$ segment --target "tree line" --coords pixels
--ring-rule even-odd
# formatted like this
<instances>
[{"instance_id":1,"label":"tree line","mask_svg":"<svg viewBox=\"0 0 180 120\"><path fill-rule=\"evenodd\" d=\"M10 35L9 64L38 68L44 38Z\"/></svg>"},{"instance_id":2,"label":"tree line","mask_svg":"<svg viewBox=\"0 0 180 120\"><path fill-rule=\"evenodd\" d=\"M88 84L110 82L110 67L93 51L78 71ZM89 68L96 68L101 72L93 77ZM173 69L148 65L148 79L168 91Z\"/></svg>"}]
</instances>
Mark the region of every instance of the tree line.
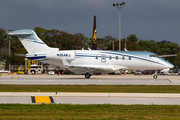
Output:
<instances>
[{"instance_id":1,"label":"tree line","mask_svg":"<svg viewBox=\"0 0 180 120\"><path fill-rule=\"evenodd\" d=\"M131 34L125 38L121 40L121 45L122 51L125 47L125 42L126 44L126 49L130 51L147 51L155 53L158 55L168 55L177 54L177 56L164 58L176 66L180 66L180 47L178 44L165 40L163 40L159 42L157 42L153 40L143 40L139 39L136 35L132 34ZM34 30L41 40L43 40L48 46L58 48L61 50L79 50L83 48L86 49L91 48L92 38L88 38L81 33L74 34L70 34L67 32L57 30L53 29L51 30L47 30L43 28L37 27L35 27ZM10 63L16 65L20 64L24 64L24 58L26 57L21 56L17 56L14 54L25 54L27 53L25 49L16 36L9 36L7 35L5 30L1 29L0 30L0 60L5 60L8 65L10 61ZM119 50L119 40L116 38L112 36L106 36L103 38L97 38L97 47L103 50L112 50L113 48L113 40L114 42L114 50ZM9 40L11 44L11 56L9 57L8 47L9 45Z\"/></svg>"}]
</instances>

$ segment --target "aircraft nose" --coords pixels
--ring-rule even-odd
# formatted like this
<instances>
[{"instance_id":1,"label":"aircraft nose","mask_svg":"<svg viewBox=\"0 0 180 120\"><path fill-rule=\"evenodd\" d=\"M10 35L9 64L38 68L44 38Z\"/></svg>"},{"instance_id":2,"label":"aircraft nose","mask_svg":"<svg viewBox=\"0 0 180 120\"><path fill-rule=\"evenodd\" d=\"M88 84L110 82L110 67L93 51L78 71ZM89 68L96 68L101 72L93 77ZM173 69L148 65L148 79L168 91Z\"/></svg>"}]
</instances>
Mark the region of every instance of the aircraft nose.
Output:
<instances>
[{"instance_id":1,"label":"aircraft nose","mask_svg":"<svg viewBox=\"0 0 180 120\"><path fill-rule=\"evenodd\" d=\"M173 68L174 66L174 65L170 63L166 66L169 68Z\"/></svg>"}]
</instances>

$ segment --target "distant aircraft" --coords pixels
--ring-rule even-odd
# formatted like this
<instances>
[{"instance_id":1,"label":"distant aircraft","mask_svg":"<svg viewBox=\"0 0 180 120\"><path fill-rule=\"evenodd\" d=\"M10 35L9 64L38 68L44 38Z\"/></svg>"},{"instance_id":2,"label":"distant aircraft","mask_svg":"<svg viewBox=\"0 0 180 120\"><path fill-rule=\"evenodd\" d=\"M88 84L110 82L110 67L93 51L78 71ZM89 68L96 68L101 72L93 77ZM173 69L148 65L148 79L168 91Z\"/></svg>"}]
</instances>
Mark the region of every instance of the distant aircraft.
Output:
<instances>
[{"instance_id":1,"label":"distant aircraft","mask_svg":"<svg viewBox=\"0 0 180 120\"><path fill-rule=\"evenodd\" d=\"M60 50L57 48L52 48L46 45L36 34L33 30L27 29L23 29L21 30L17 30L9 32L8 35L12 35L17 36L27 51L26 58L33 60L51 64L58 66L62 68L66 68L73 72L77 74L84 74L86 79L87 78L91 78L89 77L95 73L106 73L113 72L121 70L143 70L147 69L152 70L156 70L172 68L174 67L172 64L159 57L155 54L151 52L139 51L115 51L93 50ZM156 73L153 77L155 80L157 77L157 71Z\"/></svg>"}]
</instances>

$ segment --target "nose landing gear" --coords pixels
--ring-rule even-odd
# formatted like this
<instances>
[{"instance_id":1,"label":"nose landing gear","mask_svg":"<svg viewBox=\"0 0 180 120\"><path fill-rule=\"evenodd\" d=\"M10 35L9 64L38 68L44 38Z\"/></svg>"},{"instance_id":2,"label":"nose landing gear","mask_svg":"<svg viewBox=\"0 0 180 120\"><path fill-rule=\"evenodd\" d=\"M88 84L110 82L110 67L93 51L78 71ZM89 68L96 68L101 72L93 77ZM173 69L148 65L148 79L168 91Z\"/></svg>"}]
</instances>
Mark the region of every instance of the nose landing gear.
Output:
<instances>
[{"instance_id":1,"label":"nose landing gear","mask_svg":"<svg viewBox=\"0 0 180 120\"><path fill-rule=\"evenodd\" d=\"M157 70L156 70L154 75L153 76L154 79L157 79Z\"/></svg>"},{"instance_id":2,"label":"nose landing gear","mask_svg":"<svg viewBox=\"0 0 180 120\"><path fill-rule=\"evenodd\" d=\"M157 75L153 75L153 78L156 79L157 79Z\"/></svg>"}]
</instances>

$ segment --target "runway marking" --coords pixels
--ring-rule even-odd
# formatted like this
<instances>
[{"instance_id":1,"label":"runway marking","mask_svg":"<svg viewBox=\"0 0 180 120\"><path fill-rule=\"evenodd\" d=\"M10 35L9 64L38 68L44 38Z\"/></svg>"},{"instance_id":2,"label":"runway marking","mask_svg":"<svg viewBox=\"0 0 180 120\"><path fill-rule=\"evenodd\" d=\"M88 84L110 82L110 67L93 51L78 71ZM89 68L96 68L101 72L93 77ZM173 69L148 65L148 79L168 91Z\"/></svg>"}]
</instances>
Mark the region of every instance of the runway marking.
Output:
<instances>
[{"instance_id":1,"label":"runway marking","mask_svg":"<svg viewBox=\"0 0 180 120\"><path fill-rule=\"evenodd\" d=\"M171 84L172 82L172 81L168 79L167 79Z\"/></svg>"},{"instance_id":2,"label":"runway marking","mask_svg":"<svg viewBox=\"0 0 180 120\"><path fill-rule=\"evenodd\" d=\"M20 78L18 77L10 77L13 78Z\"/></svg>"},{"instance_id":3,"label":"runway marking","mask_svg":"<svg viewBox=\"0 0 180 120\"><path fill-rule=\"evenodd\" d=\"M102 78L101 80L100 78L99 82L103 82Z\"/></svg>"},{"instance_id":4,"label":"runway marking","mask_svg":"<svg viewBox=\"0 0 180 120\"><path fill-rule=\"evenodd\" d=\"M52 97L50 96L31 96L32 102L33 103L54 103L54 101Z\"/></svg>"}]
</instances>

